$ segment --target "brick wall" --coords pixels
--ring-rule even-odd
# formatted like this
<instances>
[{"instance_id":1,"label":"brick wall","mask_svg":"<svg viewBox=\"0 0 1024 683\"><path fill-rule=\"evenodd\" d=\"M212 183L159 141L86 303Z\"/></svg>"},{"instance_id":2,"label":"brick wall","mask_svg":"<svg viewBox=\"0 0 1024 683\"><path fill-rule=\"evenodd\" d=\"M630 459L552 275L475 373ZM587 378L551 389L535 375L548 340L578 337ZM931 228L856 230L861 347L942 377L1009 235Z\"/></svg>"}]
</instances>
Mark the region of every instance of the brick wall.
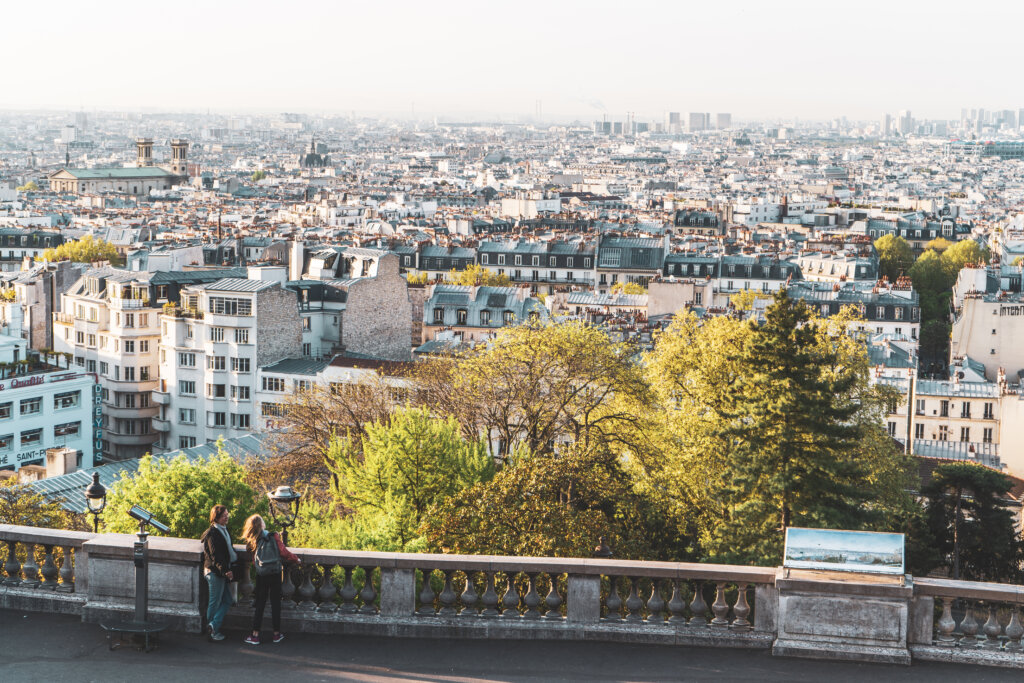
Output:
<instances>
[{"instance_id":1,"label":"brick wall","mask_svg":"<svg viewBox=\"0 0 1024 683\"><path fill-rule=\"evenodd\" d=\"M399 273L399 256L387 253L378 261L376 277L360 279L349 285L346 307L343 314L342 343L347 351L361 353L388 360L411 360L412 310L406 278Z\"/></svg>"},{"instance_id":2,"label":"brick wall","mask_svg":"<svg viewBox=\"0 0 1024 683\"><path fill-rule=\"evenodd\" d=\"M290 357L300 357L302 352L302 342L301 323L296 296L294 292L283 290L279 285L256 293L256 311L257 317L255 366L260 367Z\"/></svg>"}]
</instances>

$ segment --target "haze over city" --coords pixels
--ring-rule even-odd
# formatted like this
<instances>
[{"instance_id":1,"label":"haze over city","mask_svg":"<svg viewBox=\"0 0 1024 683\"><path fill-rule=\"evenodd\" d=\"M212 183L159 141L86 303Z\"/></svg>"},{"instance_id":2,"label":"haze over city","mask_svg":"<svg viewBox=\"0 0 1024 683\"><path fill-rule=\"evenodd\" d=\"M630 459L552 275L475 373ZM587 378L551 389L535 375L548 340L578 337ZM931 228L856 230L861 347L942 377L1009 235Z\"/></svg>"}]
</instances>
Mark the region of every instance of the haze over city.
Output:
<instances>
[{"instance_id":1,"label":"haze over city","mask_svg":"<svg viewBox=\"0 0 1024 683\"><path fill-rule=\"evenodd\" d=\"M418 118L443 117L534 118L539 100L543 119L564 120L634 112L640 117L655 117L668 110L732 111L738 120L847 117L873 119L883 112L910 109L923 118L955 118L960 105L1002 109L1023 93L1018 75L1019 47L1009 31L1024 17L1020 4L997 2L915 4L876 1L828 4L791 0L775 3L546 2L484 3L466 1L366 3L307 2L292 6L278 2L223 3L217 2L142 3L118 1L99 4L57 1L42 11L26 2L5 7L5 33L0 52L8 66L0 108L335 112Z\"/></svg>"}]
</instances>

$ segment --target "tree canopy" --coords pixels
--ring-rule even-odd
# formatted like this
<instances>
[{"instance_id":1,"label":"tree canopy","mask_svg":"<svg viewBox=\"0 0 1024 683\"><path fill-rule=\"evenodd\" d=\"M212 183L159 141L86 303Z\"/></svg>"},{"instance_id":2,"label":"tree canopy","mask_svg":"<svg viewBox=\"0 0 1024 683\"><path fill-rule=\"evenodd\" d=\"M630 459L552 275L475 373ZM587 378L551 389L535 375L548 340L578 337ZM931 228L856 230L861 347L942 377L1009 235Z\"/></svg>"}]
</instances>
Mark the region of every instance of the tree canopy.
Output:
<instances>
[{"instance_id":1,"label":"tree canopy","mask_svg":"<svg viewBox=\"0 0 1024 683\"><path fill-rule=\"evenodd\" d=\"M76 262L91 263L97 261L109 261L114 265L121 265L123 260L113 245L101 239L94 239L91 235L87 235L78 240L64 243L55 248L45 249L42 258L49 261L71 260Z\"/></svg>"},{"instance_id":2,"label":"tree canopy","mask_svg":"<svg viewBox=\"0 0 1024 683\"><path fill-rule=\"evenodd\" d=\"M33 179L15 188L19 191L25 192L28 191L39 191L39 186Z\"/></svg>"},{"instance_id":3,"label":"tree canopy","mask_svg":"<svg viewBox=\"0 0 1024 683\"><path fill-rule=\"evenodd\" d=\"M914 262L914 258L912 248L906 240L898 236L887 234L877 239L874 244L879 257L881 274L891 282L895 282L900 275L907 275Z\"/></svg>"},{"instance_id":4,"label":"tree canopy","mask_svg":"<svg viewBox=\"0 0 1024 683\"><path fill-rule=\"evenodd\" d=\"M472 264L461 270L451 269L445 277L446 282L457 285L470 286L478 285L487 286L511 286L511 281L508 275L491 271L478 264Z\"/></svg>"},{"instance_id":5,"label":"tree canopy","mask_svg":"<svg viewBox=\"0 0 1024 683\"><path fill-rule=\"evenodd\" d=\"M16 479L0 479L0 524L7 524L59 529L83 529L87 528L84 520L63 509L58 502L48 500L40 494L36 493L27 485L18 483Z\"/></svg>"},{"instance_id":6,"label":"tree canopy","mask_svg":"<svg viewBox=\"0 0 1024 683\"><path fill-rule=\"evenodd\" d=\"M630 282L624 282L620 281L615 283L611 288L611 293L620 293L630 295L638 295L647 294L647 289L638 283Z\"/></svg>"}]
</instances>

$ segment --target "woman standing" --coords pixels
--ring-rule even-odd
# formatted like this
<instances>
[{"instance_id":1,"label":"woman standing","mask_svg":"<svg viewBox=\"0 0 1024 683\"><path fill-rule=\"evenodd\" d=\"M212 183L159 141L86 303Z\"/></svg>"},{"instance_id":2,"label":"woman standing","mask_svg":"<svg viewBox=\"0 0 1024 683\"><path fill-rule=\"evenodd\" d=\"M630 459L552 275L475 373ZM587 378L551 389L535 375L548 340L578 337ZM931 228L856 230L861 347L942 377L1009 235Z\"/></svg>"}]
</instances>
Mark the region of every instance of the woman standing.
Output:
<instances>
[{"instance_id":1,"label":"woman standing","mask_svg":"<svg viewBox=\"0 0 1024 683\"><path fill-rule=\"evenodd\" d=\"M252 632L243 642L253 645L259 645L263 614L269 596L271 603L273 634L273 643L280 643L284 638L280 630L282 569L285 563L299 564L300 560L284 546L279 534L267 532L262 516L257 514L251 516L246 520L243 530L243 536L255 568L255 608Z\"/></svg>"}]
</instances>

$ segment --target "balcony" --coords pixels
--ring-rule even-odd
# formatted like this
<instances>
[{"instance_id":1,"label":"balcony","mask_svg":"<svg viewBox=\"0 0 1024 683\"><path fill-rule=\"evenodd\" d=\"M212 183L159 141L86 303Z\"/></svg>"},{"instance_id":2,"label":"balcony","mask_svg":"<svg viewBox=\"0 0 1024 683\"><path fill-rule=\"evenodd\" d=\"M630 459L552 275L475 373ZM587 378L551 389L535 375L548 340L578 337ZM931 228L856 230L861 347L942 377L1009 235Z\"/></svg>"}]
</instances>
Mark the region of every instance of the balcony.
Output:
<instances>
[{"instance_id":1,"label":"balcony","mask_svg":"<svg viewBox=\"0 0 1024 683\"><path fill-rule=\"evenodd\" d=\"M135 299L115 298L113 297L109 299L109 305L111 309L118 310L137 310L149 307L149 299Z\"/></svg>"},{"instance_id":2,"label":"balcony","mask_svg":"<svg viewBox=\"0 0 1024 683\"><path fill-rule=\"evenodd\" d=\"M195 309L183 308L169 304L165 304L162 310L163 314L172 318L203 319L204 315L202 312Z\"/></svg>"},{"instance_id":3,"label":"balcony","mask_svg":"<svg viewBox=\"0 0 1024 683\"><path fill-rule=\"evenodd\" d=\"M734 654L719 653L714 677L727 679L731 660L748 656L741 651L763 651L777 655L906 664L930 661L933 673L950 663L1024 668L1020 611L1024 596L1016 585L898 576L885 581L861 575L745 566L603 559L441 555L296 549L304 565L286 570L282 590L285 631L388 639L399 633L406 638L463 638L474 641L471 652L491 641L504 648L514 641L559 641L559 651L571 646L564 641L602 642L602 649L653 644L700 648L695 653L734 648ZM133 537L0 525L0 565L5 573L0 609L73 615L88 623L106 622L130 612L134 600L131 570ZM150 615L178 631L199 632L203 622L199 591L177 588L191 586L201 574L201 545L197 540L151 537L150 580L166 583L151 587ZM244 629L251 619L254 586L248 570L241 575L238 605L229 614L226 626ZM88 567L88 585L76 584L76 568ZM967 676L966 672L947 668L939 677ZM250 560L243 546L235 546L246 567ZM776 666L762 655L760 667Z\"/></svg>"},{"instance_id":4,"label":"balcony","mask_svg":"<svg viewBox=\"0 0 1024 683\"><path fill-rule=\"evenodd\" d=\"M151 393L153 402L158 405L170 405L171 399L171 393L154 389Z\"/></svg>"},{"instance_id":5,"label":"balcony","mask_svg":"<svg viewBox=\"0 0 1024 683\"><path fill-rule=\"evenodd\" d=\"M170 421L157 417L153 417L151 421L154 430L158 432L169 432L171 427Z\"/></svg>"}]
</instances>

